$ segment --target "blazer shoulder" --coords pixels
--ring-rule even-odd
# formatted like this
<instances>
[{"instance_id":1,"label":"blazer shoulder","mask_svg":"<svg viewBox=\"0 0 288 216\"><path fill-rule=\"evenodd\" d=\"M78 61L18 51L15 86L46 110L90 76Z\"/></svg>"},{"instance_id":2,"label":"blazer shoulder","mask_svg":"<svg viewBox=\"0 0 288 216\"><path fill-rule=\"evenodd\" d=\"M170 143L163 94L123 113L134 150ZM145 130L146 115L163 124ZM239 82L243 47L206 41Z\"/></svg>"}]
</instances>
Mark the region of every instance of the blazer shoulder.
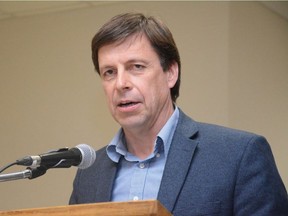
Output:
<instances>
[{"instance_id":1,"label":"blazer shoulder","mask_svg":"<svg viewBox=\"0 0 288 216\"><path fill-rule=\"evenodd\" d=\"M196 138L201 138L206 137L207 139L211 138L215 139L218 138L223 139L227 138L240 140L238 139L251 139L259 137L264 137L261 135L259 135L255 133L239 129L214 124L197 121L188 116L181 110L180 111L180 112L178 124L177 130L178 128L178 132L183 132L187 134L188 132L189 136L197 134Z\"/></svg>"},{"instance_id":2,"label":"blazer shoulder","mask_svg":"<svg viewBox=\"0 0 288 216\"><path fill-rule=\"evenodd\" d=\"M177 133L190 138L198 142L198 145L203 148L204 147L211 149L217 148L217 151L228 151L233 149L238 150L242 149L243 150L249 145L253 145L257 144L264 145L269 145L265 137L261 135L243 130L227 127L215 124L207 123L196 121L188 116L180 110L178 126L176 130Z\"/></svg>"}]
</instances>

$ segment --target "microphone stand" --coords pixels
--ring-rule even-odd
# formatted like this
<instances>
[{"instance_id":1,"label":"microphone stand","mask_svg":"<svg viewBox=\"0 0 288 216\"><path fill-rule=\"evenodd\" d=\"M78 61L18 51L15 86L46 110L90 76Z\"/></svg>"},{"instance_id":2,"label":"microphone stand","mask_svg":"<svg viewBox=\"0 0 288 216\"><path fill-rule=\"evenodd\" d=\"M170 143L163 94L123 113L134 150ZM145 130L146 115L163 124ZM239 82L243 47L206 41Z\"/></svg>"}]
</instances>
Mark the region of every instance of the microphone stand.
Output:
<instances>
[{"instance_id":1,"label":"microphone stand","mask_svg":"<svg viewBox=\"0 0 288 216\"><path fill-rule=\"evenodd\" d=\"M20 172L16 172L7 174L1 174L0 177L0 182L16 180L28 178L31 179L33 179L45 174L47 170L47 168L43 166L38 166L40 167L32 168L29 167L25 170Z\"/></svg>"}]
</instances>

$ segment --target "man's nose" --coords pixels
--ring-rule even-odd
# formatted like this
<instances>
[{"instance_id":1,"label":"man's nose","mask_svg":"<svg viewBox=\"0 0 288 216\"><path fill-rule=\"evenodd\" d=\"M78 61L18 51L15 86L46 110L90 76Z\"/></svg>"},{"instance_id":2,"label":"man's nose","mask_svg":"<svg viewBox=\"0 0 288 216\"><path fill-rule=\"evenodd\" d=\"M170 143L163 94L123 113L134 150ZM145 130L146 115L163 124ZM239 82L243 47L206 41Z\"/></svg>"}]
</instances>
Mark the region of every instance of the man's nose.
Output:
<instances>
[{"instance_id":1,"label":"man's nose","mask_svg":"<svg viewBox=\"0 0 288 216\"><path fill-rule=\"evenodd\" d=\"M118 90L126 90L131 88L131 78L127 71L123 70L118 70L116 82L116 86Z\"/></svg>"}]
</instances>

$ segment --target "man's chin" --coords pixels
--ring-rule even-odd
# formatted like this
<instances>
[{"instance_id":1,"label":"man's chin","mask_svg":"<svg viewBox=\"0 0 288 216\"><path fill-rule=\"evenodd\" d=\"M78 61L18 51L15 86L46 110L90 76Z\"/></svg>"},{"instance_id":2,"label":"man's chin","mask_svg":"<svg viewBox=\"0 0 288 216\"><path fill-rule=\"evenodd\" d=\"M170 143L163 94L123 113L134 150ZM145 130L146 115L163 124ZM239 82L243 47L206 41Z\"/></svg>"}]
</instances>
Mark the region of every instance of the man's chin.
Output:
<instances>
[{"instance_id":1,"label":"man's chin","mask_svg":"<svg viewBox=\"0 0 288 216\"><path fill-rule=\"evenodd\" d=\"M144 121L139 118L135 117L130 117L128 118L122 119L118 119L117 121L121 126L124 129L131 130L135 130L143 128L144 124Z\"/></svg>"}]
</instances>

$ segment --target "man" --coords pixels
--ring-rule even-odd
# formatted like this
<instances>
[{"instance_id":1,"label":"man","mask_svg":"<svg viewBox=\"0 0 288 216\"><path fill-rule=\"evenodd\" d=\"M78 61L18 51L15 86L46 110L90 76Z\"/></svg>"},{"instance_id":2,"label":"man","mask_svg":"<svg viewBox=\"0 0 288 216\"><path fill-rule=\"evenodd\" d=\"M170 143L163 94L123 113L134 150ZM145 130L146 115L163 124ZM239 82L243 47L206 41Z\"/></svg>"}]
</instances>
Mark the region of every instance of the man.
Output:
<instances>
[{"instance_id":1,"label":"man","mask_svg":"<svg viewBox=\"0 0 288 216\"><path fill-rule=\"evenodd\" d=\"M257 135L218 126L195 122L183 113L176 105L176 100L179 94L180 80L180 59L176 45L168 28L160 21L154 18L135 13L129 13L116 16L103 26L94 37L92 43L92 56L95 67L101 78L110 111L115 120L120 124L121 128L109 145L97 151L97 159L93 166L85 170L79 170L74 181L74 188L70 200L70 204L151 199L158 199L174 216L203 215L260 215L269 215L273 216L288 215L288 202L286 190L277 170L271 150L265 138Z\"/></svg>"}]
</instances>

